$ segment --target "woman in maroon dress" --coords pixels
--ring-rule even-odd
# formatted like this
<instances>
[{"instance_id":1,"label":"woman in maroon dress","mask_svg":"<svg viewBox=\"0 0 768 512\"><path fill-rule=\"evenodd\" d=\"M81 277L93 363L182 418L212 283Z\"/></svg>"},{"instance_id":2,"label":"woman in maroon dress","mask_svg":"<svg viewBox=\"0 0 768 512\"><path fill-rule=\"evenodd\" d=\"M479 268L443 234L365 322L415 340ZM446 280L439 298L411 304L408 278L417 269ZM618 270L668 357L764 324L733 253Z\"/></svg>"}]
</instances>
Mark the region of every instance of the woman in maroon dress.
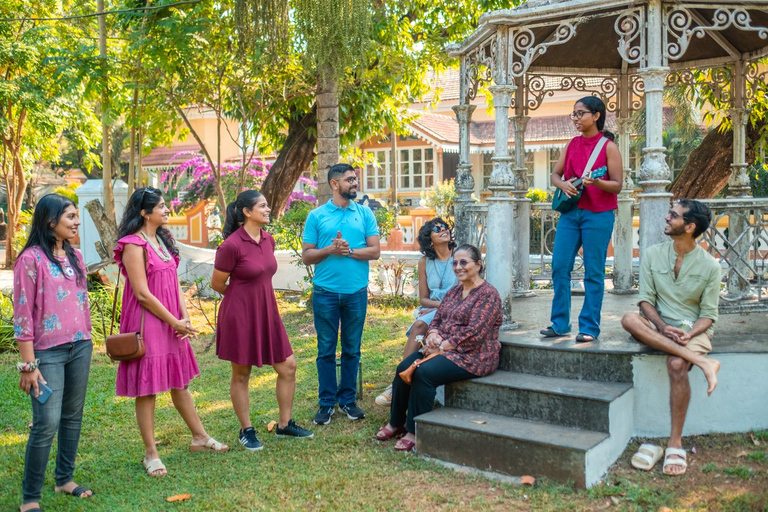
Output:
<instances>
[{"instance_id":1,"label":"woman in maroon dress","mask_svg":"<svg viewBox=\"0 0 768 512\"><path fill-rule=\"evenodd\" d=\"M393 390L389 423L380 429L375 438L382 441L404 434L395 446L396 451L412 451L416 442L414 418L432 410L437 386L488 375L498 369L500 346L498 335L502 319L501 300L496 288L481 278L482 264L480 251L474 246L465 244L454 250L452 266L460 284L451 288L444 297L431 323L422 349L408 356L398 365L393 382ZM415 362L432 354L438 354L416 368L409 385L399 375Z\"/></svg>"},{"instance_id":2,"label":"woman in maroon dress","mask_svg":"<svg viewBox=\"0 0 768 512\"><path fill-rule=\"evenodd\" d=\"M264 196L259 191L249 190L239 194L236 200L228 205L226 224L223 229L224 241L217 250L211 284L212 288L224 296L219 312L216 335L216 352L219 358L231 362L232 370L230 393L234 409L240 423L239 441L247 450L259 450L263 447L250 420L248 386L252 366L272 365L277 373L276 393L279 409L279 419L276 431L278 437L312 437L314 433L298 426L291 418L295 387L296 361L280 316L272 284L272 278L278 268L274 253L275 245L273 237L262 228L270 221L270 209Z\"/></svg>"}]
</instances>

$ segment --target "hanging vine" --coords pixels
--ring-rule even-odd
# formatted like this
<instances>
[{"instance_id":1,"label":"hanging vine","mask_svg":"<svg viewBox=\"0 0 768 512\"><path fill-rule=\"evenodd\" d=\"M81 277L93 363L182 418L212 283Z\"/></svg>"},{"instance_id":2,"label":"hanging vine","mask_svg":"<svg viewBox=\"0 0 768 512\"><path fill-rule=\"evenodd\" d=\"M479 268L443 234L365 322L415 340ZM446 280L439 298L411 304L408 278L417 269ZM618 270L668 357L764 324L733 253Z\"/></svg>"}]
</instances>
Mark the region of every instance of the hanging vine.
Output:
<instances>
[{"instance_id":1,"label":"hanging vine","mask_svg":"<svg viewBox=\"0 0 768 512\"><path fill-rule=\"evenodd\" d=\"M288 14L289 4L287 0L235 0L235 24L238 36L238 50L241 54L256 51L266 51L276 56L289 51L289 18Z\"/></svg>"},{"instance_id":2,"label":"hanging vine","mask_svg":"<svg viewBox=\"0 0 768 512\"><path fill-rule=\"evenodd\" d=\"M337 75L343 72L345 67L363 59L370 35L371 21L371 2L367 0L294 0L292 4L294 9L295 22L300 45L308 62L308 66L318 70L330 70Z\"/></svg>"}]
</instances>

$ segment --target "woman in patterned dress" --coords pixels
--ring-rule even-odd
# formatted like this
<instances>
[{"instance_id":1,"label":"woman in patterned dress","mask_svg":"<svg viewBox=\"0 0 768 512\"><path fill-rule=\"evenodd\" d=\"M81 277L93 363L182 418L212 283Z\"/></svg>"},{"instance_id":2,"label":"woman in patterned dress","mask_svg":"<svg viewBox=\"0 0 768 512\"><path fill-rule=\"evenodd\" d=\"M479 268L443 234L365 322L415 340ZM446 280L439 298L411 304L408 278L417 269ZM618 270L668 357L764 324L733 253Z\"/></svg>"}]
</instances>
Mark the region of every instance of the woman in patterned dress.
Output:
<instances>
[{"instance_id":1,"label":"woman in patterned dress","mask_svg":"<svg viewBox=\"0 0 768 512\"><path fill-rule=\"evenodd\" d=\"M419 288L420 306L417 311L417 317L406 331L407 342L404 348L403 358L407 357L420 348L418 337L426 334L440 304L447 292L458 282L455 274L452 270L452 253L456 246L449 226L442 218L437 217L426 222L419 230L418 239L420 251L424 256L420 258L417 265ZM386 406L391 405L392 391L391 383L375 400L376 404Z\"/></svg>"},{"instance_id":2,"label":"woman in patterned dress","mask_svg":"<svg viewBox=\"0 0 768 512\"><path fill-rule=\"evenodd\" d=\"M416 443L414 418L432 410L437 386L488 375L498 369L500 346L498 335L502 319L501 300L497 290L480 276L483 266L480 252L476 247L464 244L455 250L453 258L453 269L460 284L449 290L438 308L425 339L423 349L408 356L398 365L393 382L393 393L389 423L380 429L375 438L382 441L404 434L394 447L400 451L411 451ZM406 384L399 374L409 368L413 363L434 353L439 354L425 362L414 372L411 384Z\"/></svg>"},{"instance_id":3,"label":"woman in patterned dress","mask_svg":"<svg viewBox=\"0 0 768 512\"><path fill-rule=\"evenodd\" d=\"M144 315L145 355L138 359L120 362L116 379L116 395L134 398L137 421L145 449L143 464L148 476L161 477L168 473L158 454L154 432L154 418L156 394L169 391L173 404L187 425L192 435L190 452L208 451L225 452L230 448L207 435L196 411L188 386L192 379L200 374L189 340L197 331L192 328L177 276L179 252L169 231L164 227L168 222L168 209L159 189L147 187L138 189L130 197L119 230L119 239L113 255L126 279L123 297L120 328L121 333L140 332Z\"/></svg>"},{"instance_id":4,"label":"woman in patterned dress","mask_svg":"<svg viewBox=\"0 0 768 512\"><path fill-rule=\"evenodd\" d=\"M88 305L85 267L80 252L71 246L80 225L77 209L72 201L60 195L50 194L40 199L35 209L28 239L14 266L14 329L21 360L16 366L20 374L19 387L31 396L33 419L26 450L22 485L23 497L22 512L38 510L46 468L54 437L59 432L54 491L82 498L90 497L94 492L74 482L74 473L92 352L90 311ZM43 384L53 392L41 403Z\"/></svg>"}]
</instances>

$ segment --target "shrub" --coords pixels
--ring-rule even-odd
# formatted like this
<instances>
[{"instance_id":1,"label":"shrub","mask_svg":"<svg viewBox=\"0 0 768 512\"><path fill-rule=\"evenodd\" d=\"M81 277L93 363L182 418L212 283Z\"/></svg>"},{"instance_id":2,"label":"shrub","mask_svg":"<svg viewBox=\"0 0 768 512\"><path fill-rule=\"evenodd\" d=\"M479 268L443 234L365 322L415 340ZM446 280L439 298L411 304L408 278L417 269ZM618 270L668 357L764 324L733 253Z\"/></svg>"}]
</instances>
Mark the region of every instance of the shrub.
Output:
<instances>
[{"instance_id":1,"label":"shrub","mask_svg":"<svg viewBox=\"0 0 768 512\"><path fill-rule=\"evenodd\" d=\"M434 209L437 217L440 217L453 224L453 210L456 197L456 193L453 179L449 179L435 184L431 189L421 191L421 198L425 200L427 206Z\"/></svg>"}]
</instances>

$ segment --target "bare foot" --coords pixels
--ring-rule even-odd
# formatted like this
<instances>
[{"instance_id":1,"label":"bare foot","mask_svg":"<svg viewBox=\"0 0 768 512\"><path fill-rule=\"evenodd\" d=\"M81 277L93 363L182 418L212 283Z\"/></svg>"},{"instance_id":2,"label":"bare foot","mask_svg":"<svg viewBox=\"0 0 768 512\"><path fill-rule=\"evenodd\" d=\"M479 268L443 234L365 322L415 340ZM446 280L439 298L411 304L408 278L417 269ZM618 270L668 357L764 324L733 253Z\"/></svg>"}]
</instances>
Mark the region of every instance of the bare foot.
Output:
<instances>
[{"instance_id":1,"label":"bare foot","mask_svg":"<svg viewBox=\"0 0 768 512\"><path fill-rule=\"evenodd\" d=\"M703 372L708 383L707 393L709 397L718 385L717 374L721 365L719 361L712 359L704 359L701 365L699 365Z\"/></svg>"},{"instance_id":2,"label":"bare foot","mask_svg":"<svg viewBox=\"0 0 768 512\"><path fill-rule=\"evenodd\" d=\"M61 486L55 486L54 491L58 493L63 493L71 495L78 486L73 480ZM80 494L74 497L87 498L93 495L93 490L86 488L81 488L86 490L79 490Z\"/></svg>"},{"instance_id":3,"label":"bare foot","mask_svg":"<svg viewBox=\"0 0 768 512\"><path fill-rule=\"evenodd\" d=\"M663 466L663 473L672 476L676 476L684 474L687 470L686 466L672 463L669 463ZM677 455L669 455L667 458L671 461L680 460L684 461L685 459Z\"/></svg>"}]
</instances>

